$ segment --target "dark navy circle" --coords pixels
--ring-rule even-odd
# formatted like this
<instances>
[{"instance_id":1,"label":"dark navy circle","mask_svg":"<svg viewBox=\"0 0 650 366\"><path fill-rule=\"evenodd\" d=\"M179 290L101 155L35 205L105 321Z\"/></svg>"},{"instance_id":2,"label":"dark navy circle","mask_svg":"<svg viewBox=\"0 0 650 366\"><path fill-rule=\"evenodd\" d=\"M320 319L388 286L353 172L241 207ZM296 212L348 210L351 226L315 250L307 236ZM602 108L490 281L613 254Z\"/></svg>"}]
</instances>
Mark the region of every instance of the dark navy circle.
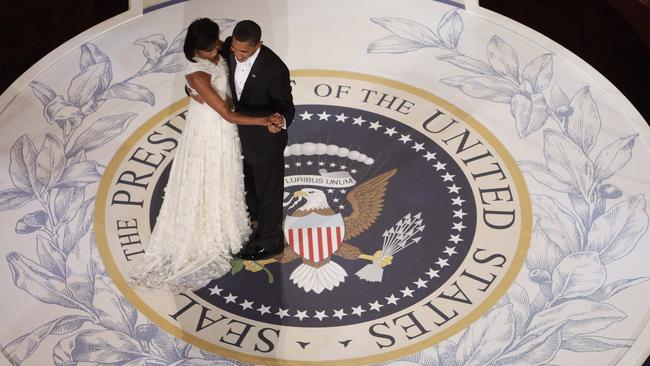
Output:
<instances>
[{"instance_id":1,"label":"dark navy circle","mask_svg":"<svg viewBox=\"0 0 650 366\"><path fill-rule=\"evenodd\" d=\"M388 182L381 213L372 226L361 234L344 242L370 256L382 247L382 234L406 215L420 213L425 227L420 234L421 240L396 253L391 264L385 267L382 282L368 282L357 277L355 273L371 262L361 259L347 259L335 254L329 259L340 265L348 273L345 281L331 291L325 290L319 294L301 289L290 280L291 273L304 261L299 257L288 263L269 263L263 271L251 272L244 269L216 280L195 294L219 308L252 320L278 325L320 327L351 325L377 319L402 310L422 300L441 286L459 267L468 253L476 230L476 205L469 182L460 168L444 149L413 128L381 115L354 108L325 105L297 105L295 118L289 129L289 145L308 142L330 144L361 152L375 161L370 165L344 157L326 155L292 156L285 157L285 176L302 174L317 175L319 169L349 172L358 183L342 192L339 187L327 194L328 203L333 210L345 217L351 215L352 209L345 196L365 181L393 169L397 172ZM167 180L170 163L156 185L150 209L151 227L155 222L162 199L163 188ZM284 189L289 193L308 186L297 186ZM326 191L328 187L310 187ZM441 260L446 264L442 267L437 263Z\"/></svg>"}]
</instances>

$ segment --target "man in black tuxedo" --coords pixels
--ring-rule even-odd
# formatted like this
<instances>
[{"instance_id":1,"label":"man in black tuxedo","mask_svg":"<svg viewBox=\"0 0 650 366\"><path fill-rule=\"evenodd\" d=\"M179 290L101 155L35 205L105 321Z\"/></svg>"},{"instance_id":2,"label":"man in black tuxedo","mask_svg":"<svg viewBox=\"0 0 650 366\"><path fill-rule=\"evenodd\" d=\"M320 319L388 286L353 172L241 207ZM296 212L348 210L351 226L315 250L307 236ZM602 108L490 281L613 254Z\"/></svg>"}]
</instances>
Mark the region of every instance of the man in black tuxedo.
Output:
<instances>
[{"instance_id":1,"label":"man in black tuxedo","mask_svg":"<svg viewBox=\"0 0 650 366\"><path fill-rule=\"evenodd\" d=\"M251 218L257 225L250 239L238 255L241 259L254 260L268 258L281 253L284 247L284 237L282 232L284 171L284 151L288 139L286 127L290 126L295 114L288 69L284 62L270 49L261 43L261 27L251 20L243 20L236 25L233 31L233 35L225 40L221 53L228 63L230 74L230 85L236 111L250 116L265 116L276 113L276 118L283 119L285 128L276 128L273 132L263 126L238 125L244 162L246 201Z\"/></svg>"}]
</instances>

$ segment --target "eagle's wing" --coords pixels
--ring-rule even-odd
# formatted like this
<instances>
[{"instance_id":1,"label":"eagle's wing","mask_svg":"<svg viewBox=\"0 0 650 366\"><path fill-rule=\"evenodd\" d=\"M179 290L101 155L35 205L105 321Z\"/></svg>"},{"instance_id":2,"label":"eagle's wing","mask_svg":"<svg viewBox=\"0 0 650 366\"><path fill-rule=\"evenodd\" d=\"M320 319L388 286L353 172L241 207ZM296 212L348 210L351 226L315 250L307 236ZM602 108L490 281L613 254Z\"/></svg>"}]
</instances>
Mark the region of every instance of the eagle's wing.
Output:
<instances>
[{"instance_id":1,"label":"eagle's wing","mask_svg":"<svg viewBox=\"0 0 650 366\"><path fill-rule=\"evenodd\" d=\"M344 218L345 224L345 239L349 239L357 236L369 228L376 220L382 211L385 192L389 179L396 173L397 169L392 169L363 183L351 191L346 197L352 208L352 212L349 216Z\"/></svg>"}]
</instances>

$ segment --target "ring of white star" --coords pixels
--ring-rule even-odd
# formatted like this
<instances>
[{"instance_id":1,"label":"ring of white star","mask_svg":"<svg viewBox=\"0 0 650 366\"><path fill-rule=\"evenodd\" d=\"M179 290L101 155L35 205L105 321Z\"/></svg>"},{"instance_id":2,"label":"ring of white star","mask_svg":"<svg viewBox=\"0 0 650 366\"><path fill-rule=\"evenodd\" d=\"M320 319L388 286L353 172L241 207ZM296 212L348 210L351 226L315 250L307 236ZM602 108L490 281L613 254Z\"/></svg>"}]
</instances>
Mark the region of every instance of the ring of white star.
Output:
<instances>
[{"instance_id":1,"label":"ring of white star","mask_svg":"<svg viewBox=\"0 0 650 366\"><path fill-rule=\"evenodd\" d=\"M349 307L348 313L345 308L338 309L318 310L312 315L307 315L307 310L277 308L277 310L263 304L258 305L244 298L241 302L236 301L241 297L228 292L227 296L223 290L216 285L210 289L210 296L219 295L227 303L237 303L243 310L258 311L262 316L269 315L274 315L280 318L291 317L297 318L301 321L306 318L315 318L321 321L325 318L333 317L342 320L344 316L355 315L361 317L365 311L375 311L380 312L382 307L390 305L396 305L399 300L408 297L413 297L413 293L423 288L427 288L428 281L438 276L439 271L446 267L450 258L457 253L455 250L457 243L462 242L461 231L467 227L463 225L463 217L468 214L462 210L462 204L466 201L461 198L460 188L454 182L455 176L446 171L447 163L443 163L436 158L436 154L425 151L425 155L420 155L428 162L433 159L437 163L432 165L436 173L443 171L443 175L437 174L442 180L445 185L452 183L447 188L450 195L455 194L456 196L451 198L452 206L458 206L458 210L452 210L453 218L461 220L458 222L454 222L450 230L456 234L450 234L449 243L442 252L446 254L446 258L440 257L433 261L432 265L424 275L415 281L411 281L413 286L408 285L380 301L376 299L368 304ZM321 121L341 123L347 123L348 119L352 120L354 125L363 127L366 122L361 116L353 118L342 113L338 115L328 114L324 109L321 114L309 113L305 110L302 114L297 114L305 121ZM413 142L411 148L418 152L425 150L424 143L417 143L408 135L400 134L394 127L389 128L382 126L379 120L368 124L368 129L383 133L390 136L399 135L395 139L405 144ZM319 166L337 167L334 163L319 162ZM306 166L314 165L313 161L306 161ZM299 167L303 164L296 161L295 166ZM347 169L345 165L341 165L340 169ZM285 164L286 169L290 168L290 164ZM339 209L343 209L344 205L338 205ZM320 118L311 120L314 115ZM356 170L352 169L350 173L355 174ZM401 293L401 296L395 296L396 293ZM327 193L334 193L331 189ZM331 121L330 117L335 117ZM345 193L345 189L340 192Z\"/></svg>"}]
</instances>

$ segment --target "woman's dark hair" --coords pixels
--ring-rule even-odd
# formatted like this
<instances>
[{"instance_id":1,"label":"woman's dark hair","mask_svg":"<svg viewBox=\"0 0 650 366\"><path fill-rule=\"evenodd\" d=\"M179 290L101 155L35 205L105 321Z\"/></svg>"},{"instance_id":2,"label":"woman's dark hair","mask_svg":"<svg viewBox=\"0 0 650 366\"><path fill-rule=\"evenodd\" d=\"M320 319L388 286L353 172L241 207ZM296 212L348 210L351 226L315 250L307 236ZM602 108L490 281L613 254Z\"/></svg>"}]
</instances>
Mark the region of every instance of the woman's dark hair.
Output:
<instances>
[{"instance_id":1,"label":"woman's dark hair","mask_svg":"<svg viewBox=\"0 0 650 366\"><path fill-rule=\"evenodd\" d=\"M251 20L242 20L236 24L233 30L233 36L237 41L242 42L247 42L253 45L257 45L261 39L261 29L258 24Z\"/></svg>"},{"instance_id":2,"label":"woman's dark hair","mask_svg":"<svg viewBox=\"0 0 650 366\"><path fill-rule=\"evenodd\" d=\"M202 50L207 51L212 49L215 45L219 38L219 34L220 32L218 24L208 18L201 18L192 22L187 29L183 50L186 58L191 62L195 62L193 59L197 50Z\"/></svg>"}]
</instances>

